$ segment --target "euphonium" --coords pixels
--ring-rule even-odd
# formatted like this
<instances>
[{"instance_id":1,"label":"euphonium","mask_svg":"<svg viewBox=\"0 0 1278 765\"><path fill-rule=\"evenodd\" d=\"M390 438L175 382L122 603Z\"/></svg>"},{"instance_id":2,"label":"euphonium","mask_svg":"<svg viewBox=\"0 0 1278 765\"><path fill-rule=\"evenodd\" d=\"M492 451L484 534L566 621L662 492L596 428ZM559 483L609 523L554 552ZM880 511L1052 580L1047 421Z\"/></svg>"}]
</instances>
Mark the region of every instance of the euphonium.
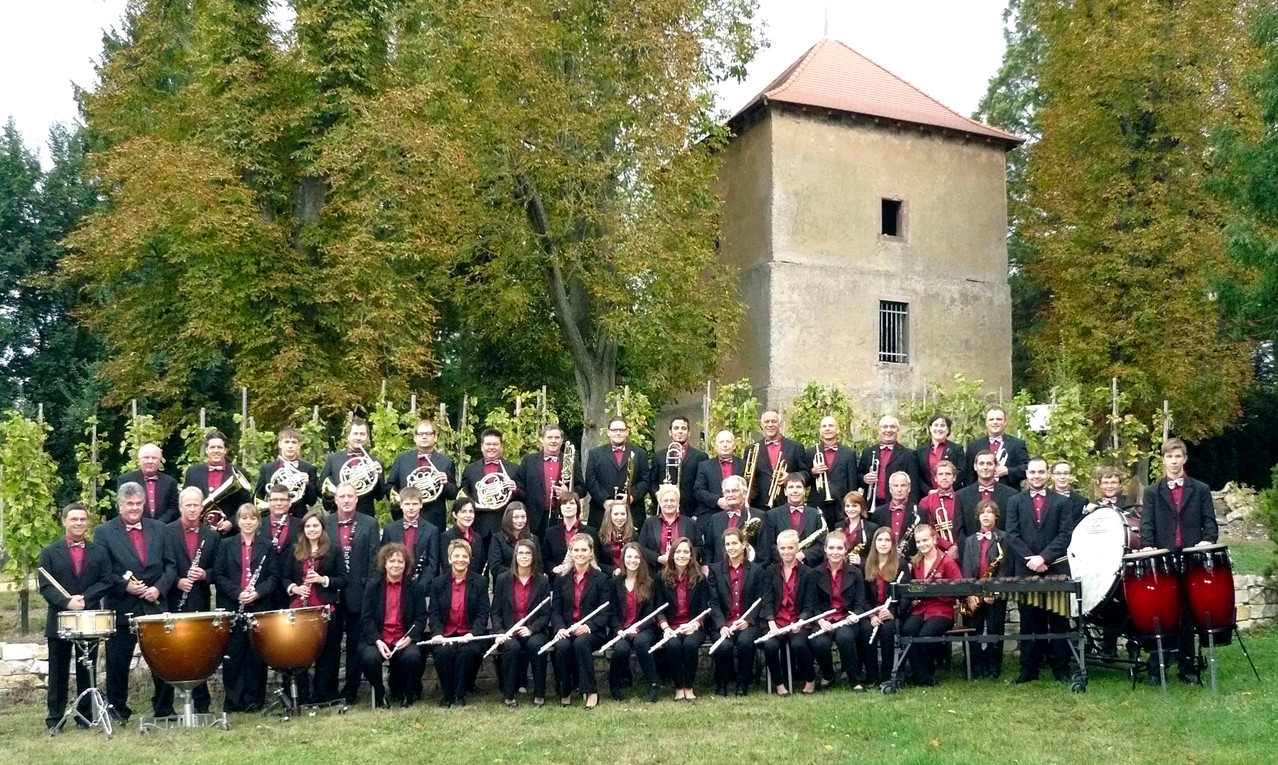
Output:
<instances>
[{"instance_id":1,"label":"euphonium","mask_svg":"<svg viewBox=\"0 0 1278 765\"><path fill-rule=\"evenodd\" d=\"M559 485L571 493L574 489L574 480L573 475L575 471L576 449L575 445L569 442L565 442L562 447L561 454Z\"/></svg>"},{"instance_id":2,"label":"euphonium","mask_svg":"<svg viewBox=\"0 0 1278 765\"><path fill-rule=\"evenodd\" d=\"M240 489L251 492L252 488L246 477L233 466L228 464L226 470L228 474L220 485L209 493L202 503L201 521L215 528L228 519L226 513L219 506L221 502L225 500L236 491Z\"/></svg>"},{"instance_id":3,"label":"euphonium","mask_svg":"<svg viewBox=\"0 0 1278 765\"><path fill-rule=\"evenodd\" d=\"M339 483L350 483L358 496L364 496L371 492L377 484L378 475L377 464L365 447L360 447L362 454L349 456L339 470L338 477Z\"/></svg>"}]
</instances>

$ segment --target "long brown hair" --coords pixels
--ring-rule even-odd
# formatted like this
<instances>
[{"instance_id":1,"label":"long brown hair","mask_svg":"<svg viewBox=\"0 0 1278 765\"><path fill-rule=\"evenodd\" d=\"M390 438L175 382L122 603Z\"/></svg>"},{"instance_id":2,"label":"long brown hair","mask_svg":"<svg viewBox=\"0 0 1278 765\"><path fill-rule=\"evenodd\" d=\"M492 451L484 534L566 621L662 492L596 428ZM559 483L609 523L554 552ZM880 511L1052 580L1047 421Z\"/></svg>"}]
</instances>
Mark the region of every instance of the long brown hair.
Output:
<instances>
[{"instance_id":1,"label":"long brown hair","mask_svg":"<svg viewBox=\"0 0 1278 765\"><path fill-rule=\"evenodd\" d=\"M638 602L644 603L649 600L652 590L652 582L648 565L644 557L643 548L635 542L628 542L622 549L620 559L617 563L622 572L623 583L629 573L624 567L625 552L633 548L639 556L640 564L635 572L634 585L634 590Z\"/></svg>"},{"instance_id":2,"label":"long brown hair","mask_svg":"<svg viewBox=\"0 0 1278 765\"><path fill-rule=\"evenodd\" d=\"M681 536L673 541L670 548L670 552L661 573L662 580L668 587L674 587L676 583L678 574L676 564L674 560L674 551L683 543L688 543L691 557L686 569L688 586L693 587L700 582L701 578L695 547L687 536Z\"/></svg>"},{"instance_id":3,"label":"long brown hair","mask_svg":"<svg viewBox=\"0 0 1278 765\"><path fill-rule=\"evenodd\" d=\"M876 581L881 578L890 581L894 580L898 574L899 560L895 547L895 538L890 528L886 526L879 528L875 533L865 560L865 578L867 582ZM892 549L885 556L880 554L875 543L881 535L886 535L893 543Z\"/></svg>"},{"instance_id":4,"label":"long brown hair","mask_svg":"<svg viewBox=\"0 0 1278 765\"><path fill-rule=\"evenodd\" d=\"M531 537L530 525L530 520L527 508L523 503L516 501L509 504L503 514L501 521L501 527L502 531L510 541L517 541L521 539L526 539ZM523 529L516 533L513 524L513 513L517 510L523 510L525 513L525 524Z\"/></svg>"},{"instance_id":5,"label":"long brown hair","mask_svg":"<svg viewBox=\"0 0 1278 765\"><path fill-rule=\"evenodd\" d=\"M613 501L605 503L607 511L600 523L599 536L602 544L611 544L617 542L627 543L635 540L636 532L630 513L627 507L625 522L619 531L610 518L614 505Z\"/></svg>"},{"instance_id":6,"label":"long brown hair","mask_svg":"<svg viewBox=\"0 0 1278 765\"><path fill-rule=\"evenodd\" d=\"M332 544L329 538L323 515L316 511L312 510L303 517L295 545L294 558L299 561L304 561L311 556L311 541L305 537L305 525L309 519L314 518L319 521L321 528L321 534L317 541L316 548L316 556L320 558L327 557L332 549Z\"/></svg>"}]
</instances>

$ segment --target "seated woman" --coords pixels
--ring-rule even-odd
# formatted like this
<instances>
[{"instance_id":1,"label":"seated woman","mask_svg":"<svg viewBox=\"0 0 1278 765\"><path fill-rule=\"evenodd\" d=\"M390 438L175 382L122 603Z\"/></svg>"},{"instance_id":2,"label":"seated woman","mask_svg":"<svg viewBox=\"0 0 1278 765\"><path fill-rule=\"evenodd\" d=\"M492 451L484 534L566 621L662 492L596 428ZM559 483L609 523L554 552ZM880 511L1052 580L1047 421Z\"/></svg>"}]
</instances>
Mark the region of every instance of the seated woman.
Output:
<instances>
[{"instance_id":1,"label":"seated woman","mask_svg":"<svg viewBox=\"0 0 1278 765\"><path fill-rule=\"evenodd\" d=\"M479 575L483 575L486 563L485 549L480 536L474 528L476 512L473 500L463 496L456 501L452 508L454 523L440 535L440 540L441 576L446 575L449 565L447 552L450 548L453 541L462 540L466 542L471 551L470 555L469 570Z\"/></svg>"},{"instance_id":2,"label":"seated woman","mask_svg":"<svg viewBox=\"0 0 1278 765\"><path fill-rule=\"evenodd\" d=\"M895 639L898 622L896 617L900 609L899 603L895 603L887 610L879 612L862 622L859 634L859 656L863 657L866 682L875 686L890 679L894 663ZM896 542L890 527L880 527L874 532L872 548L865 561L866 603L868 609L883 605L890 595L888 583L910 580L909 567L896 551Z\"/></svg>"},{"instance_id":3,"label":"seated woman","mask_svg":"<svg viewBox=\"0 0 1278 765\"><path fill-rule=\"evenodd\" d=\"M609 499L604 502L605 512L605 519L599 532L600 544L598 557L601 568L607 575L623 575L621 556L623 548L628 544L633 542L637 543L637 533L627 505L624 501Z\"/></svg>"},{"instance_id":4,"label":"seated woman","mask_svg":"<svg viewBox=\"0 0 1278 765\"><path fill-rule=\"evenodd\" d=\"M471 567L471 547L463 538L451 540L445 553L450 570L433 579L429 595L429 614L433 635L428 642L434 647L434 661L441 693L440 706L465 706L465 696L484 649L481 641L458 639L486 634L490 611L487 581ZM473 506L467 509L473 517Z\"/></svg>"},{"instance_id":5,"label":"seated woman","mask_svg":"<svg viewBox=\"0 0 1278 765\"><path fill-rule=\"evenodd\" d=\"M799 537L797 532L786 528L776 536L775 544L778 557L769 574L762 607L763 617L768 625L768 637L763 644L766 664L771 674L771 681L777 695L787 695L791 692L781 661L782 646L788 644L790 648L790 659L799 681L804 683L803 693L810 694L816 690L808 627L796 629L791 626L814 615L814 595L812 581L812 569L802 565L797 557Z\"/></svg>"},{"instance_id":6,"label":"seated woman","mask_svg":"<svg viewBox=\"0 0 1278 765\"><path fill-rule=\"evenodd\" d=\"M665 637L671 638L661 650L662 661L667 664L674 682L676 700L695 700L693 688L700 650L706 634L709 614L699 616L710 607L710 590L707 582L702 576L691 539L680 537L674 541L660 578L660 600L670 605L657 619Z\"/></svg>"},{"instance_id":7,"label":"seated woman","mask_svg":"<svg viewBox=\"0 0 1278 765\"><path fill-rule=\"evenodd\" d=\"M874 536L879 527L868 519L868 507L864 496L858 491L851 491L846 494L843 500L843 508L844 518L835 528L843 531L847 539L848 553L847 558L849 563L864 570L864 559L871 549Z\"/></svg>"},{"instance_id":8,"label":"seated woman","mask_svg":"<svg viewBox=\"0 0 1278 765\"><path fill-rule=\"evenodd\" d=\"M821 672L820 687L830 686L835 680L832 648L837 645L843 669L854 691L864 691L857 648L859 624L847 624L831 629L835 624L851 614L863 613L866 609L864 580L860 568L847 561L847 538L842 531L836 530L828 533L825 539L825 561L821 567L814 569L815 602L814 611L820 614L832 609L835 613L817 621L821 634L811 637L811 648Z\"/></svg>"},{"instance_id":9,"label":"seated woman","mask_svg":"<svg viewBox=\"0 0 1278 765\"><path fill-rule=\"evenodd\" d=\"M727 639L713 655L716 691L718 695L726 695L729 684L735 681L737 696L745 696L753 683L756 652L755 641L762 633L762 618L760 607L751 608L758 600L761 607L769 571L748 560L743 531L739 528L726 528L722 534L724 558L710 567L708 581L711 597L711 616L712 632Z\"/></svg>"},{"instance_id":10,"label":"seated woman","mask_svg":"<svg viewBox=\"0 0 1278 765\"><path fill-rule=\"evenodd\" d=\"M309 511L302 520L300 537L296 541L287 576L287 591L291 598L288 608L323 607L331 613L340 606L341 591L346 587L345 560L324 529L323 517L319 512ZM341 631L328 628L323 647L315 663L315 693L311 695L308 675L305 669L294 674L298 689L298 704L332 700L338 697L338 673L340 657Z\"/></svg>"},{"instance_id":11,"label":"seated woman","mask_svg":"<svg viewBox=\"0 0 1278 765\"><path fill-rule=\"evenodd\" d=\"M388 700L382 677L382 664L389 661L389 701L408 708L415 700L424 666L422 652L416 644L425 626L425 593L417 582L406 577L411 557L406 546L400 543L389 543L378 550L377 567L381 576L370 581L365 592L362 609L361 668L373 691L374 708L386 707Z\"/></svg>"},{"instance_id":12,"label":"seated woman","mask_svg":"<svg viewBox=\"0 0 1278 765\"><path fill-rule=\"evenodd\" d=\"M569 547L570 569L554 579L551 624L559 640L554 649L555 674L562 707L570 706L574 686L585 696L585 707L592 710L599 703L593 656L593 652L601 646L611 618L607 607L591 616L600 606L612 603L608 577L601 572L595 562L593 538L585 533L578 533L572 539Z\"/></svg>"},{"instance_id":13,"label":"seated woman","mask_svg":"<svg viewBox=\"0 0 1278 765\"><path fill-rule=\"evenodd\" d=\"M529 527L527 510L523 502L515 501L509 504L503 514L500 529L491 535L487 556L488 575L495 581L503 573L509 570L512 562L515 543L522 539L531 539L532 535Z\"/></svg>"},{"instance_id":14,"label":"seated woman","mask_svg":"<svg viewBox=\"0 0 1278 765\"><path fill-rule=\"evenodd\" d=\"M915 599L911 605L909 614L901 625L901 635L914 637L934 637L942 635L954 626L954 598L937 597ZM934 581L963 578L958 565L947 555L940 552L932 526L921 523L915 530L915 540L918 550L912 561L912 576L915 581ZM948 643L927 643L911 646L909 656L914 683L931 687L937 684L934 673L939 651L949 649Z\"/></svg>"},{"instance_id":15,"label":"seated woman","mask_svg":"<svg viewBox=\"0 0 1278 765\"><path fill-rule=\"evenodd\" d=\"M271 539L265 534L259 534L260 517L255 505L247 503L240 506L236 514L239 533L222 541L214 566L214 581L218 594L219 606L242 612L262 611L265 597L274 592L278 582L272 562L274 555ZM223 674L225 694L224 711L259 711L265 704L266 666L251 645L247 620L237 618L233 627L223 663Z\"/></svg>"},{"instance_id":16,"label":"seated woman","mask_svg":"<svg viewBox=\"0 0 1278 765\"><path fill-rule=\"evenodd\" d=\"M514 542L512 568L498 576L495 583L492 606L493 631L501 635L509 631L550 595L550 585L547 577L540 572L535 542L526 538ZM551 612L548 604L535 613L507 639L497 638L500 681L504 702L509 708L518 706L516 695L519 679L525 677L528 665L533 668L533 705L540 708L545 702L547 655L538 653L549 639L547 632Z\"/></svg>"},{"instance_id":17,"label":"seated woman","mask_svg":"<svg viewBox=\"0 0 1278 765\"><path fill-rule=\"evenodd\" d=\"M651 621L641 626L635 626L658 606L658 597L641 547L635 542L628 542L619 556L621 566L613 580L614 593L611 614L612 629L622 637L612 645L609 676L610 691L613 698L619 701L625 701L624 687L630 675L630 658L632 654L636 657L646 685L648 702L655 702L659 691L659 681L654 656L648 652L657 640L654 625ZM630 513L625 504L617 501L611 509L623 513L629 523Z\"/></svg>"}]
</instances>

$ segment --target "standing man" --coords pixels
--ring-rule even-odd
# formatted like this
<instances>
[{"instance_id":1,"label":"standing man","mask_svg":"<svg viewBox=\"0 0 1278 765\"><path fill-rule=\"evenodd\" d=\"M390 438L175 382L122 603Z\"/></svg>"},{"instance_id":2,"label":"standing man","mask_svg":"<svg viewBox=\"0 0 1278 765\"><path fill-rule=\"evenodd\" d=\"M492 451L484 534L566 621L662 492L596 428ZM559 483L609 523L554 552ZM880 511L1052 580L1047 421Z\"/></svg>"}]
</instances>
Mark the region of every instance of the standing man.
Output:
<instances>
[{"instance_id":1,"label":"standing man","mask_svg":"<svg viewBox=\"0 0 1278 765\"><path fill-rule=\"evenodd\" d=\"M286 474L299 470L305 477L305 485L301 497L294 503L290 498L290 515L299 519L318 501L320 485L315 467L305 460L300 459L301 438L299 431L291 427L286 427L280 431L277 442L279 451L276 459L261 466L259 473L259 478L254 491L254 496L268 501L271 487L281 482L276 480L276 474L285 467L289 469Z\"/></svg>"},{"instance_id":2,"label":"standing man","mask_svg":"<svg viewBox=\"0 0 1278 765\"><path fill-rule=\"evenodd\" d=\"M754 563L766 568L771 559L771 551L763 526L767 524L763 513L747 504L745 499L746 489L744 478L739 475L732 475L722 480L722 504L719 510L700 519L704 532L702 547L705 557L702 562L707 568L725 559L723 532L729 528L743 529L751 519L759 518L762 523L751 540L741 539L741 544L748 544L755 549Z\"/></svg>"},{"instance_id":3,"label":"standing man","mask_svg":"<svg viewBox=\"0 0 1278 765\"><path fill-rule=\"evenodd\" d=\"M52 734L61 722L66 709L69 663L74 659L78 694L92 687L89 668L80 662L83 653L73 643L58 636L58 614L64 611L94 610L99 608L101 597L113 586L110 580L111 564L107 550L87 539L88 511L85 505L75 502L64 507L60 513L65 536L46 547L40 553L38 566L52 576L71 597L66 597L44 575L40 575L40 593L48 604L45 629L48 646L48 683L46 727ZM79 714L89 721L93 717L88 698L82 700L78 708ZM96 664L96 645L87 658ZM77 718L77 727L87 727L87 723Z\"/></svg>"},{"instance_id":4,"label":"standing man","mask_svg":"<svg viewBox=\"0 0 1278 765\"><path fill-rule=\"evenodd\" d=\"M336 620L328 628L337 630L345 636L345 679L341 694L348 705L353 704L358 694L360 679L359 647L363 598L368 582L376 578L375 561L378 547L379 533L376 519L357 510L358 499L354 488L348 483L340 483L334 495L337 515L329 519L328 528L331 544L342 554L347 570L346 586L342 591L342 604L337 610ZM336 698L336 666L332 666L331 677L316 677L316 698L322 702Z\"/></svg>"},{"instance_id":5,"label":"standing man","mask_svg":"<svg viewBox=\"0 0 1278 765\"><path fill-rule=\"evenodd\" d=\"M221 538L219 534L206 524L201 523L204 496L198 486L187 486L179 495L180 518L167 525L168 540L177 578L166 594L166 610L175 613L205 612L212 610L210 585L215 557ZM196 713L208 713L210 706L210 695L207 683L202 683L193 690L192 697ZM175 712L173 707L174 687L165 683L160 692L160 700L157 704L160 716L172 716Z\"/></svg>"},{"instance_id":6,"label":"standing man","mask_svg":"<svg viewBox=\"0 0 1278 765\"><path fill-rule=\"evenodd\" d=\"M957 533L960 540L978 531L980 527L977 506L981 500L991 500L997 504L1000 511L997 521L999 530L1005 530L1009 504L1012 497L1016 496L1017 492L996 479L997 464L995 455L988 450L983 450L975 456L974 464L977 481L959 490L957 496L960 510L958 518L959 526Z\"/></svg>"},{"instance_id":7,"label":"standing man","mask_svg":"<svg viewBox=\"0 0 1278 765\"><path fill-rule=\"evenodd\" d=\"M813 478L813 483L809 496L809 503L821 510L829 527L833 528L842 518L842 502L847 493L857 488L857 451L853 448L839 443L840 430L836 419L832 416L824 416L819 423L820 442L805 453Z\"/></svg>"},{"instance_id":8,"label":"standing man","mask_svg":"<svg viewBox=\"0 0 1278 765\"><path fill-rule=\"evenodd\" d=\"M528 522L531 533L539 539L547 527L557 520L559 502L581 489L583 481L580 460L574 460L571 473L571 489L567 484L564 472L563 448L564 442L563 432L559 424L546 424L540 431L541 450L524 455L514 476L528 513Z\"/></svg>"},{"instance_id":9,"label":"standing man","mask_svg":"<svg viewBox=\"0 0 1278 765\"><path fill-rule=\"evenodd\" d=\"M1171 438L1164 442L1162 449L1164 478L1146 488L1141 523L1141 536L1146 550L1163 547L1179 556L1183 548L1215 544L1218 539L1218 526L1208 485L1189 476L1185 471L1187 452L1184 442L1177 438ZM1186 595L1182 589L1180 616L1177 634L1178 674L1182 682L1198 684L1200 680L1194 647L1194 625L1187 608ZM1150 681L1155 682L1167 665L1167 656L1153 654L1150 659Z\"/></svg>"},{"instance_id":10,"label":"standing man","mask_svg":"<svg viewBox=\"0 0 1278 765\"><path fill-rule=\"evenodd\" d=\"M904 472L912 491L906 500L911 504L917 500L916 488L919 484L916 457L912 451L898 442L900 427L898 418L886 414L878 422L878 443L870 447L862 454L858 469L860 480L866 487L873 515L887 502L889 495L888 478L897 472Z\"/></svg>"},{"instance_id":11,"label":"standing man","mask_svg":"<svg viewBox=\"0 0 1278 765\"><path fill-rule=\"evenodd\" d=\"M977 454L984 450L990 451L995 457L996 464L995 479L1018 492L1025 478L1029 455L1025 441L1006 433L1007 419L1005 410L997 405L988 409L986 413L987 435L969 442L967 446L967 474L969 478L975 474L975 459Z\"/></svg>"},{"instance_id":12,"label":"standing man","mask_svg":"<svg viewBox=\"0 0 1278 765\"><path fill-rule=\"evenodd\" d=\"M143 517L166 524L178 518L178 487L175 478L161 472L164 460L160 447L150 442L139 449L139 469L120 476L117 480L117 493L125 483L137 483L142 487L144 500ZM114 518L117 513L111 512L107 518Z\"/></svg>"},{"instance_id":13,"label":"standing man","mask_svg":"<svg viewBox=\"0 0 1278 765\"><path fill-rule=\"evenodd\" d=\"M699 512L695 489L700 464L708 458L707 454L690 443L691 428L689 418L677 416L671 419L668 431L670 438L670 444L677 444L679 451L678 468L666 463L669 457L673 455L673 448L668 447L666 452L653 454L649 487L653 493L653 502L656 506L655 493L658 487L666 483L676 484L680 490L681 503L680 512L686 516L697 516Z\"/></svg>"},{"instance_id":14,"label":"standing man","mask_svg":"<svg viewBox=\"0 0 1278 765\"><path fill-rule=\"evenodd\" d=\"M240 505L250 501L249 491L239 487L222 489L224 484L232 485L236 483L235 469L227 459L226 437L221 431L213 430L204 437L204 451L207 459L206 463L191 465L186 470L183 483L184 488L194 487L200 489L204 497L211 497L220 489L226 493L212 506L222 511L223 518L215 527L216 531L223 536L231 534L235 529L233 520Z\"/></svg>"},{"instance_id":15,"label":"standing man","mask_svg":"<svg viewBox=\"0 0 1278 765\"><path fill-rule=\"evenodd\" d=\"M588 454L585 477L585 482L591 497L590 505L592 518L604 519L598 523L606 522L604 502L624 494L624 498L630 509L635 528L641 528L645 517L644 499L649 493L649 456L643 448L628 441L629 431L626 421L620 417L613 417L608 424L608 444L591 450Z\"/></svg>"},{"instance_id":16,"label":"standing man","mask_svg":"<svg viewBox=\"0 0 1278 765\"><path fill-rule=\"evenodd\" d=\"M397 457L392 467L388 480L389 487L399 493L402 502L403 492L408 485L407 480L414 471L431 465L437 472L434 477L433 486L443 486L438 496L427 503L422 496L421 517L438 529L443 528L446 517L447 502L456 499L458 489L454 479L455 464L452 459L436 450L438 431L430 419L420 419L414 429L415 449L407 450ZM391 504L391 518L398 521L403 514L400 505ZM428 579L422 585L430 584ZM428 487L419 486L423 491Z\"/></svg>"},{"instance_id":17,"label":"standing man","mask_svg":"<svg viewBox=\"0 0 1278 765\"><path fill-rule=\"evenodd\" d=\"M784 491L785 503L769 511L765 521L765 531L773 561L780 558L774 543L782 531L791 530L797 533L800 543L824 527L825 523L822 513L815 508L805 504L807 489L804 475L793 471L784 478ZM796 554L796 559L811 568L819 568L824 560L824 548L818 539Z\"/></svg>"},{"instance_id":18,"label":"standing man","mask_svg":"<svg viewBox=\"0 0 1278 765\"><path fill-rule=\"evenodd\" d=\"M1071 532L1081 519L1084 513L1084 509L1087 504L1087 498L1081 494L1072 491L1072 467L1068 461L1058 461L1052 464L1050 472L1053 492L1064 498L1069 512L1069 528Z\"/></svg>"},{"instance_id":19,"label":"standing man","mask_svg":"<svg viewBox=\"0 0 1278 765\"><path fill-rule=\"evenodd\" d=\"M294 558L294 548L300 533L301 521L292 515L290 491L285 486L273 485L268 488L268 515L263 521L264 527L262 532L270 541L273 554L273 569L283 583L292 569ZM265 596L264 610L280 610L288 607L289 599L286 583Z\"/></svg>"},{"instance_id":20,"label":"standing man","mask_svg":"<svg viewBox=\"0 0 1278 765\"><path fill-rule=\"evenodd\" d=\"M743 477L742 486L744 490L745 485L742 460L735 456L736 440L731 431L723 430L716 435L714 440L715 456L702 461L698 466L694 490L695 500L697 504L697 514L703 521L718 512L727 509L729 503L725 498L724 485L728 478L734 476Z\"/></svg>"},{"instance_id":21,"label":"standing man","mask_svg":"<svg viewBox=\"0 0 1278 765\"><path fill-rule=\"evenodd\" d=\"M420 517L423 505L420 491L409 485L400 494L401 518L388 524L382 531L381 544L402 543L412 556L404 564L411 564L404 572L405 580L415 582L423 586L429 584L438 573L438 556L440 547L439 530L431 522Z\"/></svg>"},{"instance_id":22,"label":"standing man","mask_svg":"<svg viewBox=\"0 0 1278 765\"><path fill-rule=\"evenodd\" d=\"M130 628L129 615L159 614L165 609L164 598L178 578L164 523L145 517L146 490L136 482L123 482L117 494L117 516L98 528L95 539L108 553L111 563L110 582L112 587L105 597L105 607L116 611L116 632L107 642L106 661L108 713L123 726L133 712L128 705L129 672L137 639ZM154 692L152 704L154 715L161 718L164 683L152 673Z\"/></svg>"},{"instance_id":23,"label":"standing man","mask_svg":"<svg viewBox=\"0 0 1278 765\"><path fill-rule=\"evenodd\" d=\"M341 469L349 461L355 458L365 457L371 460L372 469L375 474L371 482L371 489L362 494L357 494L357 511L371 517L375 516L374 502L385 495L384 469L381 463L375 459L367 449L369 442L369 426L365 420L354 417L348 430L345 449L327 456L319 478L322 487L326 479L336 485L341 483Z\"/></svg>"},{"instance_id":24,"label":"standing man","mask_svg":"<svg viewBox=\"0 0 1278 765\"><path fill-rule=\"evenodd\" d=\"M466 467L462 476L462 491L474 501L476 510L473 531L480 536L484 550L486 550L492 534L500 529L501 518L510 502L521 498L514 476L518 471L518 465L503 458L502 434L498 429L490 428L483 431L480 438L481 458ZM483 504L476 487L485 480L490 483L500 481L509 495L504 502L489 506ZM500 477L488 479L489 474ZM475 573L483 573L477 569Z\"/></svg>"},{"instance_id":25,"label":"standing man","mask_svg":"<svg viewBox=\"0 0 1278 765\"><path fill-rule=\"evenodd\" d=\"M786 503L784 481L792 474L797 474L807 485L810 469L803 446L792 439L785 437L781 432L781 415L776 409L766 409L761 416L760 423L763 436L755 445L759 451L755 466L753 486L754 497L752 505L768 510ZM768 497L774 474L779 470L784 473L779 479L782 483L780 492L773 498Z\"/></svg>"}]
</instances>

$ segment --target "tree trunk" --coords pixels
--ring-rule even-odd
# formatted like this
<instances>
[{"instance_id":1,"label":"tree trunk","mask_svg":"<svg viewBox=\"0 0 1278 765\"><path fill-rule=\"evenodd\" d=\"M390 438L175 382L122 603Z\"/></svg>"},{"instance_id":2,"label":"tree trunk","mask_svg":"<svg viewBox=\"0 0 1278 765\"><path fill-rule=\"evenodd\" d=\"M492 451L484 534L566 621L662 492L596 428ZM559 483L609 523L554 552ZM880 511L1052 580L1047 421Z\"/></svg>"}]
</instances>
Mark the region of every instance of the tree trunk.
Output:
<instances>
[{"instance_id":1,"label":"tree trunk","mask_svg":"<svg viewBox=\"0 0 1278 765\"><path fill-rule=\"evenodd\" d=\"M20 634L26 634L30 631L29 618L30 595L29 584L29 569L24 568L18 602L19 604L19 630Z\"/></svg>"}]
</instances>

